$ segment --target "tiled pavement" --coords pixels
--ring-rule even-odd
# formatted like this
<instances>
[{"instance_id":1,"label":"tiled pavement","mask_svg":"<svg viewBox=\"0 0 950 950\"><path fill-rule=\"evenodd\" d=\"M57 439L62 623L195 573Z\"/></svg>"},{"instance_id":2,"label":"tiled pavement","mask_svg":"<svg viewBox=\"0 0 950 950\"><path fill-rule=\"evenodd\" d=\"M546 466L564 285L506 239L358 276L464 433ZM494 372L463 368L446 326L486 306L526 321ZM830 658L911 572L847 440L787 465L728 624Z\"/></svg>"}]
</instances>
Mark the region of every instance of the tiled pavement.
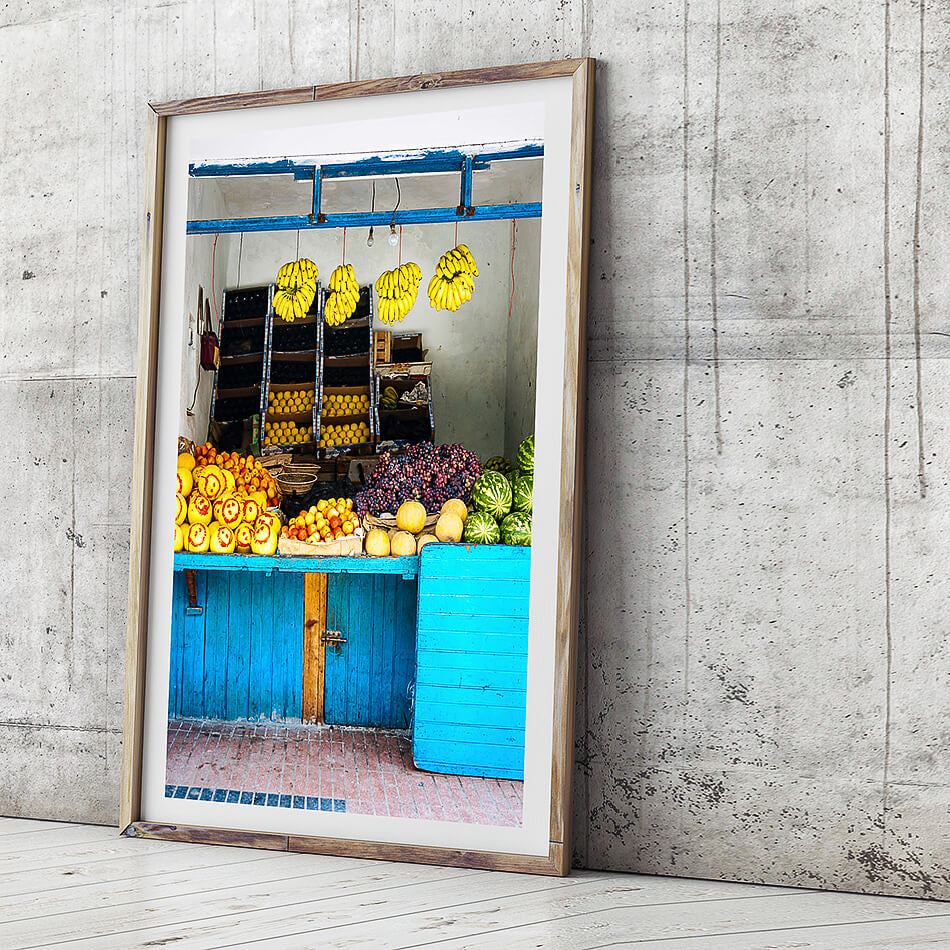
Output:
<instances>
[{"instance_id":1,"label":"tiled pavement","mask_svg":"<svg viewBox=\"0 0 950 950\"><path fill-rule=\"evenodd\" d=\"M508 826L521 824L523 783L517 781L437 774L415 769L407 732L343 727L173 719L168 722L166 777L166 796L276 806Z\"/></svg>"}]
</instances>

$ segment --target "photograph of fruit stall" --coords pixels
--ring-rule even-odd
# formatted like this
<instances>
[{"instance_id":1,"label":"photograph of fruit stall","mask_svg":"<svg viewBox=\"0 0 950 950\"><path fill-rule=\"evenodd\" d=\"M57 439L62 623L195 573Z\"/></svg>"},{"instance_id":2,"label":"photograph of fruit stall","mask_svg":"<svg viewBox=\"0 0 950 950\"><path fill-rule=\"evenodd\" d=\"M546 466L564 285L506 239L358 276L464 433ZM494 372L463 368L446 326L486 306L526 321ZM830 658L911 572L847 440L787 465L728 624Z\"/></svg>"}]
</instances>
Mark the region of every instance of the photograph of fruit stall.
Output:
<instances>
[{"instance_id":1,"label":"photograph of fruit stall","mask_svg":"<svg viewBox=\"0 0 950 950\"><path fill-rule=\"evenodd\" d=\"M181 403L165 795L175 798L505 825L521 823L531 543L542 145L507 141L473 150L323 160L277 158L233 165L193 165L190 170Z\"/></svg>"}]
</instances>

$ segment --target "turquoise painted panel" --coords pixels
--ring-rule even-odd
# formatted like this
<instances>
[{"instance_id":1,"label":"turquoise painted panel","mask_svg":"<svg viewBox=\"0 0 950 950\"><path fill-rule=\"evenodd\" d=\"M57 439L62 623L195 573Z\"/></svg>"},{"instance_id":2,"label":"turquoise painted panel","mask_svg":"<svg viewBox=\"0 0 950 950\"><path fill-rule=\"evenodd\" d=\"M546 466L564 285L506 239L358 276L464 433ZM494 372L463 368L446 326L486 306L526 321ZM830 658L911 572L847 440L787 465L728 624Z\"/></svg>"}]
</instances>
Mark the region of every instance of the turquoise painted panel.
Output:
<instances>
[{"instance_id":1,"label":"turquoise painted panel","mask_svg":"<svg viewBox=\"0 0 950 950\"><path fill-rule=\"evenodd\" d=\"M174 583L169 692L169 714L174 716L225 719L300 719L302 698L304 597L302 575L196 571L197 602L204 609L199 616L186 615L187 591L183 575L177 575Z\"/></svg>"},{"instance_id":2,"label":"turquoise painted panel","mask_svg":"<svg viewBox=\"0 0 950 950\"><path fill-rule=\"evenodd\" d=\"M530 548L438 544L426 546L420 557L415 699L413 715L413 757L417 768L438 772L523 780L530 568Z\"/></svg>"},{"instance_id":3,"label":"turquoise painted panel","mask_svg":"<svg viewBox=\"0 0 950 950\"><path fill-rule=\"evenodd\" d=\"M325 719L326 723L408 729L410 718L409 689L412 680L415 643L417 582L384 573L349 573L328 576L327 629L340 632L347 642L340 644L327 643L325 653Z\"/></svg>"}]
</instances>

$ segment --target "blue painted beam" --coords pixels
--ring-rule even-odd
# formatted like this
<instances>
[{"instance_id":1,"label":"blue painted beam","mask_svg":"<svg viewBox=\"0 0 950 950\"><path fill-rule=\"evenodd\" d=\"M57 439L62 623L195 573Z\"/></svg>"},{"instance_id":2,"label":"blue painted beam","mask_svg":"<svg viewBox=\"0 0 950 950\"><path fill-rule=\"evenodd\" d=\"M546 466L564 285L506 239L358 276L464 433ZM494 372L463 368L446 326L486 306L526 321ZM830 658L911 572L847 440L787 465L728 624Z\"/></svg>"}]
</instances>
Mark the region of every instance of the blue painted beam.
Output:
<instances>
[{"instance_id":1,"label":"blue painted beam","mask_svg":"<svg viewBox=\"0 0 950 950\"><path fill-rule=\"evenodd\" d=\"M466 213L472 204L472 188L473 162L471 157L466 157L461 170L461 185L459 213Z\"/></svg>"},{"instance_id":2,"label":"blue painted beam","mask_svg":"<svg viewBox=\"0 0 950 950\"><path fill-rule=\"evenodd\" d=\"M320 211L321 205L321 198L322 180L323 176L321 168L315 168L313 178L313 188L312 209L310 219L313 222L319 221L321 217Z\"/></svg>"},{"instance_id":3,"label":"blue painted beam","mask_svg":"<svg viewBox=\"0 0 950 950\"><path fill-rule=\"evenodd\" d=\"M394 217L392 212L328 214L321 220L311 220L309 215L264 217L235 219L192 220L187 223L186 234L206 234L298 230L352 227L386 226L394 219L395 225L446 223L461 221L534 218L541 217L542 203L536 202L478 206L468 209L467 213L460 214L456 208L411 209L396 212Z\"/></svg>"},{"instance_id":4,"label":"blue painted beam","mask_svg":"<svg viewBox=\"0 0 950 950\"><path fill-rule=\"evenodd\" d=\"M174 554L174 571L183 571L187 569L215 571L234 571L294 573L366 573L394 574L410 579L418 574L418 556L390 557L353 556L345 557L317 556L303 556L297 557L276 555L272 556L235 554L231 555L201 554L182 552Z\"/></svg>"},{"instance_id":5,"label":"blue painted beam","mask_svg":"<svg viewBox=\"0 0 950 950\"><path fill-rule=\"evenodd\" d=\"M324 179L382 176L461 171L466 160L470 160L475 171L490 167L490 162L543 157L544 145L530 144L513 149L479 153L468 155L458 150L429 151L416 155L376 156L347 163L331 163L322 166ZM189 166L189 177L220 177L291 174L298 180L313 180L316 163L282 159L282 160L227 163L194 163Z\"/></svg>"}]
</instances>

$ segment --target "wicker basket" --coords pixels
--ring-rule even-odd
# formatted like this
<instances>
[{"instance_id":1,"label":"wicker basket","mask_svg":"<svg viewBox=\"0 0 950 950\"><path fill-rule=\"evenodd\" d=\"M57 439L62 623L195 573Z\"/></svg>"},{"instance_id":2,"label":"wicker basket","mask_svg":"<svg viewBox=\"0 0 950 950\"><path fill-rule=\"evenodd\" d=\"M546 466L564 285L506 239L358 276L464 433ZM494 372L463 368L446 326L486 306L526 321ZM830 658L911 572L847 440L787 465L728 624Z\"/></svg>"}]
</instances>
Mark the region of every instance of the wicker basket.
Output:
<instances>
[{"instance_id":1,"label":"wicker basket","mask_svg":"<svg viewBox=\"0 0 950 950\"><path fill-rule=\"evenodd\" d=\"M288 468L277 473L274 477L283 494L303 494L310 490L317 481L317 474Z\"/></svg>"},{"instance_id":2,"label":"wicker basket","mask_svg":"<svg viewBox=\"0 0 950 950\"><path fill-rule=\"evenodd\" d=\"M273 474L292 462L294 456L290 453L278 453L273 455L261 456L258 460L259 464Z\"/></svg>"}]
</instances>

